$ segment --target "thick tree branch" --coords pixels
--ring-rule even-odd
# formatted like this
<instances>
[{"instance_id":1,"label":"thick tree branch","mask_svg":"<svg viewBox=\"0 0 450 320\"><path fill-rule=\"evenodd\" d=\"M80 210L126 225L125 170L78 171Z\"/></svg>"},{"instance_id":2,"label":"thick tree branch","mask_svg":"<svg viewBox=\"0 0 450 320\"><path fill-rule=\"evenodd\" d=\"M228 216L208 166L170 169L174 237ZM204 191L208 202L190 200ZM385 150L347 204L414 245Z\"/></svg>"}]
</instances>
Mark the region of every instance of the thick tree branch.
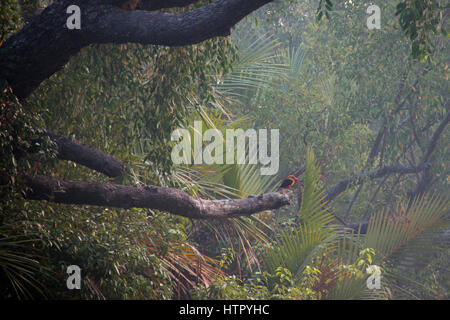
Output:
<instances>
[{"instance_id":1,"label":"thick tree branch","mask_svg":"<svg viewBox=\"0 0 450 320\"><path fill-rule=\"evenodd\" d=\"M110 177L117 177L122 175L125 167L124 163L110 155L99 150L88 146L76 140L50 132L46 133L57 146L57 157L62 160L69 160L77 163L102 173Z\"/></svg>"},{"instance_id":2,"label":"thick tree branch","mask_svg":"<svg viewBox=\"0 0 450 320\"><path fill-rule=\"evenodd\" d=\"M20 31L8 38L0 49L0 78L7 79L13 90L15 95L21 100L25 99L40 83L62 68L69 61L70 57L77 53L84 47L90 44L103 43L135 43L174 46L180 46L199 43L210 38L229 35L233 26L248 14L273 0L221 0L181 14L171 14L159 12L137 10L133 11L126 11L119 8L115 5L102 3L92 0L56 0ZM66 12L68 5L79 5L81 12L81 29L69 30L66 25L69 16ZM175 0L167 3L174 4Z\"/></svg>"},{"instance_id":3,"label":"thick tree branch","mask_svg":"<svg viewBox=\"0 0 450 320\"><path fill-rule=\"evenodd\" d=\"M152 11L163 9L179 7L185 7L189 5L200 1L198 0L141 0L137 7L137 9L141 10L145 10Z\"/></svg>"},{"instance_id":4,"label":"thick tree branch","mask_svg":"<svg viewBox=\"0 0 450 320\"><path fill-rule=\"evenodd\" d=\"M32 189L27 195L27 199L44 200L67 204L90 205L125 208L148 208L160 210L186 217L197 219L222 219L249 215L262 211L276 209L289 204L292 197L292 192L284 193L267 193L254 197L243 199L209 200L193 197L178 189L153 186L139 187L104 183L76 182L52 179L44 176L26 177L26 183Z\"/></svg>"},{"instance_id":5,"label":"thick tree branch","mask_svg":"<svg viewBox=\"0 0 450 320\"><path fill-rule=\"evenodd\" d=\"M173 46L180 46L198 43L217 36L226 36L230 34L230 28L250 13L273 0L255 0L251 1L239 0L221 0L199 8L177 15L158 12L150 12L138 10L132 11L126 11L108 8L101 9L97 6L86 6L88 24L84 32L90 43L120 43L135 42L145 44L149 44ZM101 20L96 16L101 15Z\"/></svg>"}]
</instances>

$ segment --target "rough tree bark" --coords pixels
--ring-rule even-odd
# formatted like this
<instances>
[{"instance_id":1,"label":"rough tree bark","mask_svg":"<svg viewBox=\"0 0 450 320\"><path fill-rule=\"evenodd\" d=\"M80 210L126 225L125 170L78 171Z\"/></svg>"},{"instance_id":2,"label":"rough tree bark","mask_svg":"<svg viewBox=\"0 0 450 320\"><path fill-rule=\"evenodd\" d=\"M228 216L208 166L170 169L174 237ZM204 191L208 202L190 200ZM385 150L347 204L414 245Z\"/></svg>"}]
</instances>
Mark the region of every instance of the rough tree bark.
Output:
<instances>
[{"instance_id":1,"label":"rough tree bark","mask_svg":"<svg viewBox=\"0 0 450 320\"><path fill-rule=\"evenodd\" d=\"M60 135L48 131L47 134L56 145L57 149L56 151L58 159L63 160L69 160L77 163L104 174L109 177L117 177L123 174L125 167L124 163L116 158L97 149L88 146L76 140Z\"/></svg>"},{"instance_id":2,"label":"rough tree bark","mask_svg":"<svg viewBox=\"0 0 450 320\"><path fill-rule=\"evenodd\" d=\"M144 10L127 11L120 9L119 3L124 1L112 0L56 0L21 30L6 40L0 51L0 77L7 80L13 89L14 94L22 101L43 81L62 68L70 59L74 55L87 45L103 43L135 43L174 46L180 46L199 43L214 37L229 35L233 26L248 14L273 0L222 0L179 14L171 14L160 12ZM66 11L70 5L79 5L81 12L81 30L69 30L66 26L66 21L69 16ZM170 0L165 2L148 0L143 2L143 7L153 10L175 6L181 6L190 4L196 1L180 1Z\"/></svg>"},{"instance_id":3,"label":"rough tree bark","mask_svg":"<svg viewBox=\"0 0 450 320\"><path fill-rule=\"evenodd\" d=\"M186 193L178 189L154 186L146 186L142 187L103 183L77 182L57 180L42 176L36 176L32 178L27 176L27 183L31 190L27 195L27 199L47 200L58 203L106 206L124 208L130 208L135 207L156 209L195 219L220 219L248 215L266 210L276 209L289 204L292 197L292 192L284 193L280 192L263 194L258 196L244 199L208 200L190 196Z\"/></svg>"}]
</instances>

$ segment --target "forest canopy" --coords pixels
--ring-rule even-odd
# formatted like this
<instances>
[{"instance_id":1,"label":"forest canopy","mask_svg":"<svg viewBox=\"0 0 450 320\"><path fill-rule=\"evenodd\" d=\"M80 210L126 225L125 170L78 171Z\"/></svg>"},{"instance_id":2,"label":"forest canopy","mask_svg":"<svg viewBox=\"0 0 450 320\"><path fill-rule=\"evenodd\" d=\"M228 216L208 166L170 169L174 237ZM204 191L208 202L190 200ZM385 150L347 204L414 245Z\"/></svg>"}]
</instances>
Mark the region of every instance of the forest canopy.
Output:
<instances>
[{"instance_id":1,"label":"forest canopy","mask_svg":"<svg viewBox=\"0 0 450 320\"><path fill-rule=\"evenodd\" d=\"M448 141L449 137L448 3L438 0L417 1L259 0L127 0L5 0L0 5L0 204L0 294L3 299L43 298L66 299L448 299L449 279ZM81 289L72 291L67 285L67 268L73 264L82 268ZM177 146L189 153L189 162L173 161ZM381 273L381 282L367 282Z\"/></svg>"}]
</instances>

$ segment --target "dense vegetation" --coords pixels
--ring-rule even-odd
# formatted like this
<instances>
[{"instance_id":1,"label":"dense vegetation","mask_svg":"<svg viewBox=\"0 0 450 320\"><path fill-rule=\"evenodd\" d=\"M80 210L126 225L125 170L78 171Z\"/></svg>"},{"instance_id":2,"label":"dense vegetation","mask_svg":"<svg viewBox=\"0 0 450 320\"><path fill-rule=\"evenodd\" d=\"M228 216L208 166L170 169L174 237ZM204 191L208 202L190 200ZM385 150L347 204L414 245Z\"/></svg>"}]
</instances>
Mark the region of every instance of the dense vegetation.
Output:
<instances>
[{"instance_id":1,"label":"dense vegetation","mask_svg":"<svg viewBox=\"0 0 450 320\"><path fill-rule=\"evenodd\" d=\"M382 24L380 30L368 30L366 9L372 1L301 1L278 1L253 12L233 28L232 36L209 39L198 44L175 47L140 44L93 44L80 50L63 68L39 85L26 99L18 99L10 85L1 76L0 121L0 298L101 299L346 299L449 299L449 278L448 141L449 102L448 91L448 8L440 1L380 1ZM228 219L194 219L151 208L119 208L32 200L27 178L41 175L62 180L111 183L129 186L157 186L178 188L190 195L207 199L250 198L276 189L282 180L301 166L306 169L302 176L301 203L294 198L289 206ZM261 176L258 164L173 165L171 158L173 129L185 126L193 136L195 120L202 121L203 129L216 128L223 132L231 128L280 129L280 170L276 176ZM60 161L57 146L44 130L73 138L113 156L127 165L122 175L112 178L72 161ZM8 0L0 4L1 44L35 15L40 2ZM67 266L76 264L82 268L82 290L67 290ZM368 266L378 265L382 276L380 289L367 289ZM169 8L166 12L177 13L186 10ZM199 7L209 1L201 1L188 7Z\"/></svg>"}]
</instances>

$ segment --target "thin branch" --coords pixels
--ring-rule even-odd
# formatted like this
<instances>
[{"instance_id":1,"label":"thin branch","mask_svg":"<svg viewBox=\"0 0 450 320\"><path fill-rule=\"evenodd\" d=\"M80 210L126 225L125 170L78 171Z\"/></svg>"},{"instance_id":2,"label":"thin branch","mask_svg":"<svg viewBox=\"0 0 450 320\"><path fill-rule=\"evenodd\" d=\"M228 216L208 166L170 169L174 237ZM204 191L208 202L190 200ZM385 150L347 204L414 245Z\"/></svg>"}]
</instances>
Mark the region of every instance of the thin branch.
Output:
<instances>
[{"instance_id":1,"label":"thin branch","mask_svg":"<svg viewBox=\"0 0 450 320\"><path fill-rule=\"evenodd\" d=\"M448 112L433 134L427 149L418 165L414 166L406 166L400 163L397 163L380 167L364 175L354 176L340 181L331 187L327 189L327 200L330 201L346 190L350 185L355 183L358 184L362 183L363 179L373 179L382 177L388 174L396 173L402 175L407 174L411 174L423 171L430 167L429 160L437 145L437 143L442 133L450 120L450 112Z\"/></svg>"},{"instance_id":2,"label":"thin branch","mask_svg":"<svg viewBox=\"0 0 450 320\"><path fill-rule=\"evenodd\" d=\"M448 124L450 120L450 111L449 111L439 125L433 134L429 144L418 166L422 165L430 160L432 154L436 147L440 137L445 128ZM429 169L429 165L424 171L421 178L414 189L408 192L411 200L419 194L423 193L426 189L433 181L430 168Z\"/></svg>"},{"instance_id":3,"label":"thin branch","mask_svg":"<svg viewBox=\"0 0 450 320\"><path fill-rule=\"evenodd\" d=\"M368 168L372 166L375 157L378 153L380 144L385 134L387 127L387 120L388 119L384 118L374 143L371 149L371 151L365 165L360 174L360 176L364 176L365 173ZM357 190L353 196L348 206L344 215L343 220L346 220L348 217L352 207L356 200L363 187L364 183L362 180Z\"/></svg>"},{"instance_id":4,"label":"thin branch","mask_svg":"<svg viewBox=\"0 0 450 320\"><path fill-rule=\"evenodd\" d=\"M384 184L388 179L390 176L391 175L387 175L379 184L370 201L368 202L373 204L376 199L378 193L381 189Z\"/></svg>"},{"instance_id":5,"label":"thin branch","mask_svg":"<svg viewBox=\"0 0 450 320\"><path fill-rule=\"evenodd\" d=\"M437 145L437 143L441 135L445 128L448 124L450 120L450 111L449 111L441 122L438 127L433 134L433 135L422 159L419 165L423 164L426 162L428 162L431 156Z\"/></svg>"},{"instance_id":6,"label":"thin branch","mask_svg":"<svg viewBox=\"0 0 450 320\"><path fill-rule=\"evenodd\" d=\"M358 188L354 194L350 202L349 203L343 218L344 221L347 220L348 217L350 212L353 205L356 201L356 200L364 185L364 181L361 181L361 182L358 187Z\"/></svg>"},{"instance_id":7,"label":"thin branch","mask_svg":"<svg viewBox=\"0 0 450 320\"><path fill-rule=\"evenodd\" d=\"M364 178L373 179L382 177L388 174L396 173L401 174L410 174L422 171L426 167L426 163L422 166L414 166L416 167L409 166L405 166L400 163L393 164L384 166L371 171L364 176L354 176L340 181L331 187L327 189L327 200L329 201L333 199L338 195L347 189L350 185L354 183L358 184L362 182Z\"/></svg>"}]
</instances>

